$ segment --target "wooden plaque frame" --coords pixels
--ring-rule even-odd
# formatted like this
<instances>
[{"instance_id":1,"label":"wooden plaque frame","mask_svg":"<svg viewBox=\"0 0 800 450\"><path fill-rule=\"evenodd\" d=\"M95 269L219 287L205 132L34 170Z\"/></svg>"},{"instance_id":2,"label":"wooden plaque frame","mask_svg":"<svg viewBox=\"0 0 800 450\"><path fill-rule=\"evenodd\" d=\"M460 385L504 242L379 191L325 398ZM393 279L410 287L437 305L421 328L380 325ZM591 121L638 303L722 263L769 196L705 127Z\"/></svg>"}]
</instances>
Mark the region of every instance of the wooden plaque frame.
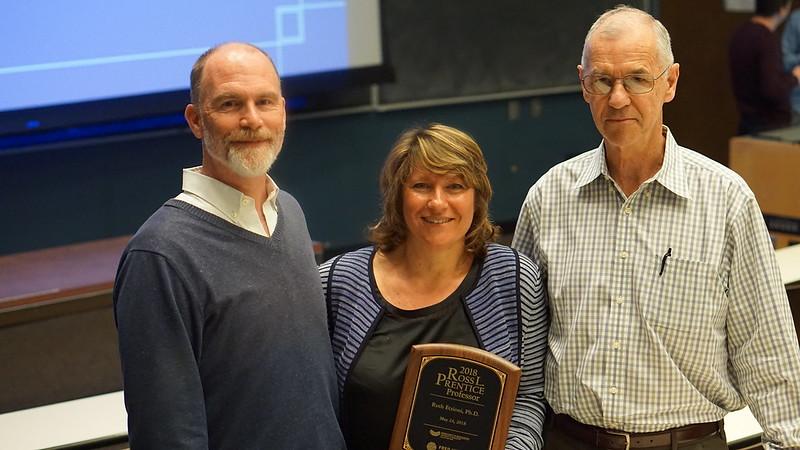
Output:
<instances>
[{"instance_id":1,"label":"wooden plaque frame","mask_svg":"<svg viewBox=\"0 0 800 450\"><path fill-rule=\"evenodd\" d=\"M492 353L472 347L454 344L424 344L412 346L390 444L390 450L500 450L504 448L515 403L521 372L519 367Z\"/></svg>"}]
</instances>

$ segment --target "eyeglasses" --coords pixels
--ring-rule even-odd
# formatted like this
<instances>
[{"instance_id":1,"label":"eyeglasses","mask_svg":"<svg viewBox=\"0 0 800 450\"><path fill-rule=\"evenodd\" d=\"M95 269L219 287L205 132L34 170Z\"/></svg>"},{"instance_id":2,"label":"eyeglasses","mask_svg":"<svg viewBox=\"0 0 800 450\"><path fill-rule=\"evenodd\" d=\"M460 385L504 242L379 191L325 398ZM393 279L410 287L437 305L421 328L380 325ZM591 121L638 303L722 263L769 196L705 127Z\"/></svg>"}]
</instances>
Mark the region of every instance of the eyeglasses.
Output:
<instances>
[{"instance_id":1,"label":"eyeglasses","mask_svg":"<svg viewBox=\"0 0 800 450\"><path fill-rule=\"evenodd\" d=\"M653 77L648 74L630 74L620 78L613 77L609 75L600 73L593 73L585 76L581 79L581 83L584 89L588 94L595 95L606 95L610 93L617 80L621 80L624 88L629 94L638 95L645 94L651 92L654 88L656 80L663 76L672 65L670 63L658 76Z\"/></svg>"}]
</instances>

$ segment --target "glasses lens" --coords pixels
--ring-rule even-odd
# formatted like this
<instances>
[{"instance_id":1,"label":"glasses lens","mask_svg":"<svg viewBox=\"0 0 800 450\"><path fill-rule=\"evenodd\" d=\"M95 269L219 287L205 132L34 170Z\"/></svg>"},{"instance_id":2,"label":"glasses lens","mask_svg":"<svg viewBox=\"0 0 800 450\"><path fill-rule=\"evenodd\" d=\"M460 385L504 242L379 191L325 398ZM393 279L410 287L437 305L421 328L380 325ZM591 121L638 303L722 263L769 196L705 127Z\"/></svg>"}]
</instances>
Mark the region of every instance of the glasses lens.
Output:
<instances>
[{"instance_id":1,"label":"glasses lens","mask_svg":"<svg viewBox=\"0 0 800 450\"><path fill-rule=\"evenodd\" d=\"M583 78L582 83L585 90L589 93L595 95L606 95L611 91L616 81L614 77L602 74L592 74ZM621 80L625 90L631 94L644 94L653 90L655 79L647 74L633 74L623 77Z\"/></svg>"},{"instance_id":2,"label":"glasses lens","mask_svg":"<svg viewBox=\"0 0 800 450\"><path fill-rule=\"evenodd\" d=\"M652 91L654 84L654 79L647 75L641 74L631 74L633 75L628 75L623 78L623 85L628 92L634 94L642 94Z\"/></svg>"},{"instance_id":3,"label":"glasses lens","mask_svg":"<svg viewBox=\"0 0 800 450\"><path fill-rule=\"evenodd\" d=\"M584 86L590 94L604 95L611 91L611 89L614 83L614 79L606 75L598 74L594 74L584 78Z\"/></svg>"}]
</instances>

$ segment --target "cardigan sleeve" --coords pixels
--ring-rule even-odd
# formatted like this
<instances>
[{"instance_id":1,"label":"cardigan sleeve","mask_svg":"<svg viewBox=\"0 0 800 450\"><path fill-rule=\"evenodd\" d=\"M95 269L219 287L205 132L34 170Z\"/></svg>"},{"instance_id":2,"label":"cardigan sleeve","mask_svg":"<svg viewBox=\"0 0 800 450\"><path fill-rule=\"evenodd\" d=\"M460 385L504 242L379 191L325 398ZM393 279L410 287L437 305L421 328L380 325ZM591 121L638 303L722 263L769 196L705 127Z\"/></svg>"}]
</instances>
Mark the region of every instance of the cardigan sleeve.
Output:
<instances>
[{"instance_id":1,"label":"cardigan sleeve","mask_svg":"<svg viewBox=\"0 0 800 450\"><path fill-rule=\"evenodd\" d=\"M522 342L521 363L522 375L509 431L509 437L506 444L506 449L511 450L533 449L538 450L543 448L542 430L545 417L544 386L544 363L547 347L547 337L549 318L545 292L540 273L535 263L523 255L518 255L519 289Z\"/></svg>"},{"instance_id":2,"label":"cardigan sleeve","mask_svg":"<svg viewBox=\"0 0 800 450\"><path fill-rule=\"evenodd\" d=\"M332 266L337 258L333 258L321 264L318 268L321 280L324 298L326 303L327 315L327 321L329 330L329 336L333 337L333 326L334 328L330 295L331 272Z\"/></svg>"}]
</instances>

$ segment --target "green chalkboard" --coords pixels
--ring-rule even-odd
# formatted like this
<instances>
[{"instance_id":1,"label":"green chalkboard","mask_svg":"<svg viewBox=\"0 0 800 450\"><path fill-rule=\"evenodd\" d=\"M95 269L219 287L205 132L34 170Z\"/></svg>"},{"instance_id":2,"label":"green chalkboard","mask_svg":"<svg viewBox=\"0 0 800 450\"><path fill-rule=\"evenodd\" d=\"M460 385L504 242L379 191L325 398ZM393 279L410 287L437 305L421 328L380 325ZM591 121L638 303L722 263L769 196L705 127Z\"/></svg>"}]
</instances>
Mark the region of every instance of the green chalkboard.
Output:
<instances>
[{"instance_id":1,"label":"green chalkboard","mask_svg":"<svg viewBox=\"0 0 800 450\"><path fill-rule=\"evenodd\" d=\"M381 3L385 54L395 73L395 82L381 84L380 102L385 104L563 87L577 85L576 66L579 62L584 37L589 27L599 14L621 1L574 0L385 0ZM651 1L641 0L626 3L649 11Z\"/></svg>"}]
</instances>

